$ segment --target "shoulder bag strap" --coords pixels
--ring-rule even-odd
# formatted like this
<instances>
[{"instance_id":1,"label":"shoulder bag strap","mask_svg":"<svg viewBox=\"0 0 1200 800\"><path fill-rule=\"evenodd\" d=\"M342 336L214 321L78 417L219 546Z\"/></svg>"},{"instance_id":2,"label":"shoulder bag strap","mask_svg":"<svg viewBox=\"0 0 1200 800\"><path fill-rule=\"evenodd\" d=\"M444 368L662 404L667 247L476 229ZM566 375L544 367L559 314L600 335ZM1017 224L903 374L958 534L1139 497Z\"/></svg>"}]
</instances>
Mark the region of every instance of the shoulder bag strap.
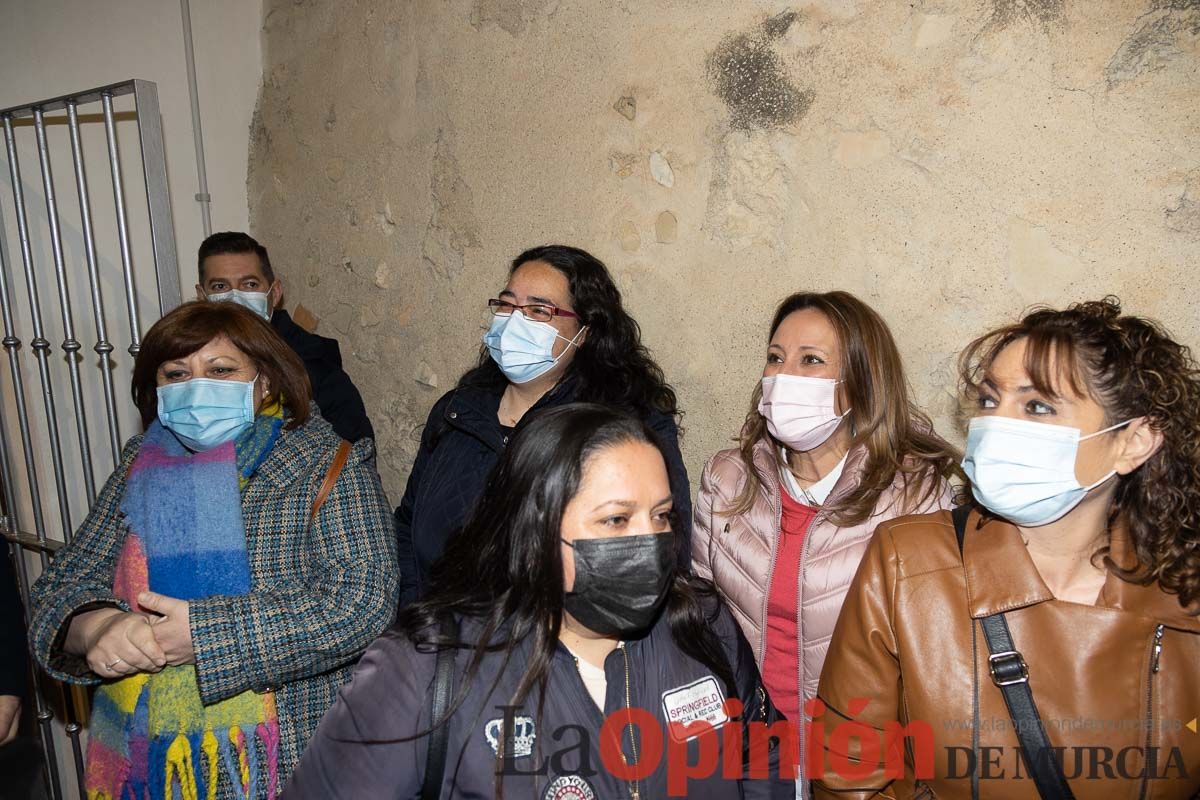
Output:
<instances>
[{"instance_id":1,"label":"shoulder bag strap","mask_svg":"<svg viewBox=\"0 0 1200 800\"><path fill-rule=\"evenodd\" d=\"M315 519L317 513L328 497L335 485L347 461L352 445L349 441L342 440L337 450L324 479L318 490L310 509L310 522Z\"/></svg>"},{"instance_id":2,"label":"shoulder bag strap","mask_svg":"<svg viewBox=\"0 0 1200 800\"><path fill-rule=\"evenodd\" d=\"M1023 657L1016 649L1004 613L998 613L982 618L980 622L989 651L989 670L992 681L1001 691L1013 723L1028 770L1043 800L1074 800L1074 795L1063 774L1061 761L1054 754L1028 683L1028 669ZM969 506L961 506L952 513L961 555L964 543Z\"/></svg>"},{"instance_id":3,"label":"shoulder bag strap","mask_svg":"<svg viewBox=\"0 0 1200 800\"><path fill-rule=\"evenodd\" d=\"M437 655L435 678L430 705L430 732L425 771L420 798L424 800L439 800L444 774L448 747L449 727L446 716L453 693L454 682L453 677L454 648L449 646L440 648ZM456 639L458 632L457 621L451 613L441 624L441 633L445 638Z\"/></svg>"}]
</instances>

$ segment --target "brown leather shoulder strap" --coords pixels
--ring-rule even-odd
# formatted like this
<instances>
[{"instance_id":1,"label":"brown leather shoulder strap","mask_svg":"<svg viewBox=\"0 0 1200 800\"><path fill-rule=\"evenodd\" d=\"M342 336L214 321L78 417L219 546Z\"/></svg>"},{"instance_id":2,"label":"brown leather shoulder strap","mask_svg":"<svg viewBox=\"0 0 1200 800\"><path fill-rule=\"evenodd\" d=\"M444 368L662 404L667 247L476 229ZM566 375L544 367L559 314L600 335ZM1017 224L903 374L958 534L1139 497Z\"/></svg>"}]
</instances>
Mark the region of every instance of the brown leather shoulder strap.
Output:
<instances>
[{"instance_id":1,"label":"brown leather shoulder strap","mask_svg":"<svg viewBox=\"0 0 1200 800\"><path fill-rule=\"evenodd\" d=\"M310 512L310 522L314 519L317 513L328 497L336 483L348 458L352 444L346 440L342 440L338 448L322 483L313 501Z\"/></svg>"}]
</instances>

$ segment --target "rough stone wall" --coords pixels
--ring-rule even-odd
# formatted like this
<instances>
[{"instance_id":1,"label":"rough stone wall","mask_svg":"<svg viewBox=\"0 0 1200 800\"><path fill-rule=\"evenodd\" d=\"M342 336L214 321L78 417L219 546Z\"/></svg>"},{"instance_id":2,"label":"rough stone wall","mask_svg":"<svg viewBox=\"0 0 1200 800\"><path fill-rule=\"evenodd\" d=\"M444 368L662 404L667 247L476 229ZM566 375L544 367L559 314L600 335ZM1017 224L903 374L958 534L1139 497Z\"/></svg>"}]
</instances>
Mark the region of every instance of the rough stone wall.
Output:
<instances>
[{"instance_id":1,"label":"rough stone wall","mask_svg":"<svg viewBox=\"0 0 1200 800\"><path fill-rule=\"evenodd\" d=\"M289 302L312 309L324 334L340 338L348 370L362 388L379 435L384 484L398 501L426 413L477 355L485 301L503 285L507 260L528 245L559 241L586 247L608 263L686 410L684 452L695 480L705 459L735 434L762 364L770 309L792 290L845 288L873 303L893 326L919 399L953 438L952 354L973 335L1036 302L1059 304L1111 292L1195 345L1200 239L1200 0L754 0L267 0L264 82L252 138L249 184L252 224L287 280Z\"/></svg>"}]
</instances>

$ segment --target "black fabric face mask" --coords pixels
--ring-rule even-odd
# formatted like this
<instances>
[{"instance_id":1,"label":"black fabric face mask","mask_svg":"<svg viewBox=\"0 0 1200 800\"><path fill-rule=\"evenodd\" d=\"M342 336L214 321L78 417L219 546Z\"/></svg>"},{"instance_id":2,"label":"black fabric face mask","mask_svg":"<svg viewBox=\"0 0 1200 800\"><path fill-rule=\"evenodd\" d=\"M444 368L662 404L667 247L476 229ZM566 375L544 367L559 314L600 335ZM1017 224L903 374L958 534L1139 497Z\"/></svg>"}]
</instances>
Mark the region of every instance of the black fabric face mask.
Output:
<instances>
[{"instance_id":1,"label":"black fabric face mask","mask_svg":"<svg viewBox=\"0 0 1200 800\"><path fill-rule=\"evenodd\" d=\"M653 623L672 583L675 567L674 538L671 532L656 534L630 535L610 538L582 539L564 543L573 548L575 572L574 589L564 595L564 609L591 631L606 636L624 637L648 629Z\"/></svg>"}]
</instances>

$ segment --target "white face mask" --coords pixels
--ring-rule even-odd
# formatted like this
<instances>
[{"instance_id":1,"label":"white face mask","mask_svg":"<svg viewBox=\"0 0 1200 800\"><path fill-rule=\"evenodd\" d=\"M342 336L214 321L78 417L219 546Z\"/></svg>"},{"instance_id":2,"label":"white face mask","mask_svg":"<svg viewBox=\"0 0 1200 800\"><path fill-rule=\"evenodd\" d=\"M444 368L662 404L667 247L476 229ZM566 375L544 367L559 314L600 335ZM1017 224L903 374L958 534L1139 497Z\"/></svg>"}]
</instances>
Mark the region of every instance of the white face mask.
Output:
<instances>
[{"instance_id":1,"label":"white face mask","mask_svg":"<svg viewBox=\"0 0 1200 800\"><path fill-rule=\"evenodd\" d=\"M269 322L271 317L269 302L270 289L264 292L252 292L234 289L225 292L206 294L207 300L217 302L230 301L243 306L253 311L261 317Z\"/></svg>"},{"instance_id":2,"label":"white face mask","mask_svg":"<svg viewBox=\"0 0 1200 800\"><path fill-rule=\"evenodd\" d=\"M1087 492L1109 480L1115 473L1114 469L1089 486L1080 485L1074 473L1079 442L1128 425L1129 420L1083 437L1077 428L995 416L975 417L970 422L963 467L971 481L974 498L991 512L1021 526L1034 527L1051 523L1063 517L1082 501Z\"/></svg>"},{"instance_id":3,"label":"white face mask","mask_svg":"<svg viewBox=\"0 0 1200 800\"><path fill-rule=\"evenodd\" d=\"M766 419L769 431L775 438L791 449L801 451L811 450L829 439L849 410L841 415L836 414L836 380L788 375L777 375L762 378L762 396L758 406L759 413Z\"/></svg>"}]
</instances>

